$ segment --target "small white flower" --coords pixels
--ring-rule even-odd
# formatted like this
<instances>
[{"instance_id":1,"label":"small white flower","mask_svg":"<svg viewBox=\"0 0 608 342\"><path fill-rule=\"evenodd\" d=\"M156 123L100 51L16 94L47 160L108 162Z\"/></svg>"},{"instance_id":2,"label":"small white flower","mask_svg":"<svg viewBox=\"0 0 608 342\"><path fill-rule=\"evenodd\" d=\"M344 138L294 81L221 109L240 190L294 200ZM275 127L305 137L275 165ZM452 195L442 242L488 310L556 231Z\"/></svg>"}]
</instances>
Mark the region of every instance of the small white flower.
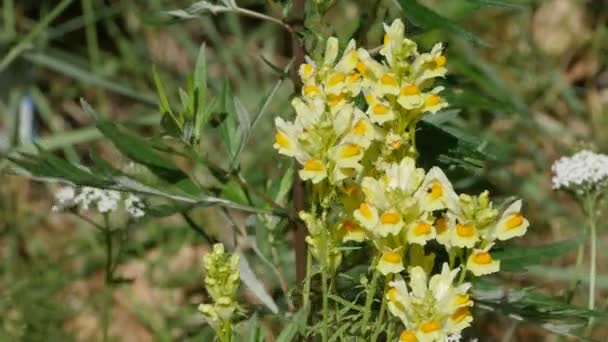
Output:
<instances>
[{"instance_id":1,"label":"small white flower","mask_svg":"<svg viewBox=\"0 0 608 342\"><path fill-rule=\"evenodd\" d=\"M598 154L587 150L583 150L569 157L563 157L559 159L553 164L552 169L554 175L552 179L553 189L564 189L578 191L586 190L600 186L608 180L608 156L603 154Z\"/></svg>"},{"instance_id":2,"label":"small white flower","mask_svg":"<svg viewBox=\"0 0 608 342\"><path fill-rule=\"evenodd\" d=\"M60 211L66 208L71 207L75 205L75 199L76 193L74 188L70 186L65 186L55 193L55 198L57 202L52 208L53 211Z\"/></svg>"},{"instance_id":3,"label":"small white flower","mask_svg":"<svg viewBox=\"0 0 608 342\"><path fill-rule=\"evenodd\" d=\"M125 200L125 208L126 210L132 217L137 218L143 217L145 215L145 211L143 210L145 207L143 201L137 196L133 194L129 194Z\"/></svg>"}]
</instances>

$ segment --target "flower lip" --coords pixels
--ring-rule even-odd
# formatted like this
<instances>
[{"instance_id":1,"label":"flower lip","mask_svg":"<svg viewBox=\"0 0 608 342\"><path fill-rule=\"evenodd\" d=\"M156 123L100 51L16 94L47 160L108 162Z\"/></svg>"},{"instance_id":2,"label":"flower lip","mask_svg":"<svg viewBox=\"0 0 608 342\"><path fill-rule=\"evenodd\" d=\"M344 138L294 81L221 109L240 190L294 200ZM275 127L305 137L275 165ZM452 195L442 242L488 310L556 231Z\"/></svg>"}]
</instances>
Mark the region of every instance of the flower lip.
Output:
<instances>
[{"instance_id":1,"label":"flower lip","mask_svg":"<svg viewBox=\"0 0 608 342\"><path fill-rule=\"evenodd\" d=\"M440 323L436 321L432 320L431 321L427 321L420 324L420 329L425 333L430 333L439 330L441 327Z\"/></svg>"},{"instance_id":2,"label":"flower lip","mask_svg":"<svg viewBox=\"0 0 608 342\"><path fill-rule=\"evenodd\" d=\"M490 264L493 260L491 255L487 252L481 252L473 255L473 261L478 264L484 264L482 265Z\"/></svg>"},{"instance_id":3,"label":"flower lip","mask_svg":"<svg viewBox=\"0 0 608 342\"><path fill-rule=\"evenodd\" d=\"M456 229L457 232L459 236L464 237L470 237L474 236L476 231L475 227L469 224L457 224Z\"/></svg>"},{"instance_id":4,"label":"flower lip","mask_svg":"<svg viewBox=\"0 0 608 342\"><path fill-rule=\"evenodd\" d=\"M523 222L523 216L521 213L518 213L514 214L505 222L507 229L513 229L519 227Z\"/></svg>"},{"instance_id":5,"label":"flower lip","mask_svg":"<svg viewBox=\"0 0 608 342\"><path fill-rule=\"evenodd\" d=\"M401 258L401 254L397 252L386 252L384 253L383 254L382 259L387 262L392 264L396 264L401 263L402 259Z\"/></svg>"}]
</instances>

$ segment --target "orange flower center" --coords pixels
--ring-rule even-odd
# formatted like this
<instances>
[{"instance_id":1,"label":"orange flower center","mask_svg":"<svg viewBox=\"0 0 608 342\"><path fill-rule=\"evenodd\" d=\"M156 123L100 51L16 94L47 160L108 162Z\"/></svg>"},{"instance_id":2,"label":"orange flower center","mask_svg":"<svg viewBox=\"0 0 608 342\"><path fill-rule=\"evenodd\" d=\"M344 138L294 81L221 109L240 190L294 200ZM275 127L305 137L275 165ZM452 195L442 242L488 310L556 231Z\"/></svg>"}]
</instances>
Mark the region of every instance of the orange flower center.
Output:
<instances>
[{"instance_id":1,"label":"orange flower center","mask_svg":"<svg viewBox=\"0 0 608 342\"><path fill-rule=\"evenodd\" d=\"M443 187L440 181L436 180L431 183L429 190L428 191L432 200L434 200L440 198L443 194Z\"/></svg>"},{"instance_id":2,"label":"orange flower center","mask_svg":"<svg viewBox=\"0 0 608 342\"><path fill-rule=\"evenodd\" d=\"M389 108L386 106L382 104L375 104L372 109L374 113L375 114L380 115L384 115L388 113L389 112Z\"/></svg>"},{"instance_id":3,"label":"orange flower center","mask_svg":"<svg viewBox=\"0 0 608 342\"><path fill-rule=\"evenodd\" d=\"M401 254L397 252L385 252L382 257L383 260L389 263L393 264L397 264L401 263Z\"/></svg>"},{"instance_id":4,"label":"orange flower center","mask_svg":"<svg viewBox=\"0 0 608 342\"><path fill-rule=\"evenodd\" d=\"M308 160L310 161L306 161L304 165L304 169L308 171L321 171L323 170L323 166L321 162L317 160Z\"/></svg>"},{"instance_id":5,"label":"orange flower center","mask_svg":"<svg viewBox=\"0 0 608 342\"><path fill-rule=\"evenodd\" d=\"M341 72L337 72L331 76L328 80L328 83L326 83L330 86L334 86L344 81L345 79L345 75Z\"/></svg>"},{"instance_id":6,"label":"orange flower center","mask_svg":"<svg viewBox=\"0 0 608 342\"><path fill-rule=\"evenodd\" d=\"M359 62L356 63L356 69L363 75L365 75L367 71L367 66L363 63L359 61Z\"/></svg>"},{"instance_id":7,"label":"orange flower center","mask_svg":"<svg viewBox=\"0 0 608 342\"><path fill-rule=\"evenodd\" d=\"M453 313L451 317L456 323L460 322L470 315L470 313L469 308L465 306L458 309Z\"/></svg>"},{"instance_id":8,"label":"orange flower center","mask_svg":"<svg viewBox=\"0 0 608 342\"><path fill-rule=\"evenodd\" d=\"M401 95L406 96L411 96L420 94L420 92L419 88L415 85L411 84L412 85L407 85L401 88Z\"/></svg>"},{"instance_id":9,"label":"orange flower center","mask_svg":"<svg viewBox=\"0 0 608 342\"><path fill-rule=\"evenodd\" d=\"M457 295L455 299L456 305L463 305L469 302L470 298L471 297L467 294L463 294L461 295Z\"/></svg>"},{"instance_id":10,"label":"orange flower center","mask_svg":"<svg viewBox=\"0 0 608 342\"><path fill-rule=\"evenodd\" d=\"M435 63L437 67L441 67L445 65L447 61L447 58L445 56L441 55L435 58Z\"/></svg>"},{"instance_id":11,"label":"orange flower center","mask_svg":"<svg viewBox=\"0 0 608 342\"><path fill-rule=\"evenodd\" d=\"M414 235L419 236L426 235L430 233L431 231L431 225L427 223L418 223L415 227L413 233L414 231Z\"/></svg>"},{"instance_id":12,"label":"orange flower center","mask_svg":"<svg viewBox=\"0 0 608 342\"><path fill-rule=\"evenodd\" d=\"M476 231L475 227L469 224L458 224L456 227L457 234L462 237L471 237L475 235Z\"/></svg>"},{"instance_id":13,"label":"orange flower center","mask_svg":"<svg viewBox=\"0 0 608 342\"><path fill-rule=\"evenodd\" d=\"M368 219L371 219L373 215L372 211L368 204L364 202L360 204L359 209L359 210L364 217Z\"/></svg>"},{"instance_id":14,"label":"orange flower center","mask_svg":"<svg viewBox=\"0 0 608 342\"><path fill-rule=\"evenodd\" d=\"M384 213L381 217L381 223L386 224L397 224L400 220L400 215L396 213L388 212L389 213Z\"/></svg>"},{"instance_id":15,"label":"orange flower center","mask_svg":"<svg viewBox=\"0 0 608 342\"><path fill-rule=\"evenodd\" d=\"M318 87L312 84L308 84L310 85L306 85L303 90L304 90L304 95L308 96L311 95L316 94L320 94L320 91Z\"/></svg>"},{"instance_id":16,"label":"orange flower center","mask_svg":"<svg viewBox=\"0 0 608 342\"><path fill-rule=\"evenodd\" d=\"M404 330L400 335L400 341L403 342L416 342L418 341L417 338L413 332L408 330Z\"/></svg>"},{"instance_id":17,"label":"orange flower center","mask_svg":"<svg viewBox=\"0 0 608 342\"><path fill-rule=\"evenodd\" d=\"M437 232L440 234L446 231L447 229L447 221L445 217L440 217L435 221L436 229L437 227Z\"/></svg>"},{"instance_id":18,"label":"orange flower center","mask_svg":"<svg viewBox=\"0 0 608 342\"><path fill-rule=\"evenodd\" d=\"M361 136L366 132L366 126L364 120L358 120L353 129L354 133Z\"/></svg>"},{"instance_id":19,"label":"orange flower center","mask_svg":"<svg viewBox=\"0 0 608 342\"><path fill-rule=\"evenodd\" d=\"M523 222L523 215L519 213L513 215L506 221L506 225L507 229L513 229L519 227Z\"/></svg>"},{"instance_id":20,"label":"orange flower center","mask_svg":"<svg viewBox=\"0 0 608 342\"><path fill-rule=\"evenodd\" d=\"M340 155L342 156L340 157L347 158L352 157L358 155L361 151L360 147L358 145L352 144L347 144L342 150Z\"/></svg>"},{"instance_id":21,"label":"orange flower center","mask_svg":"<svg viewBox=\"0 0 608 342\"><path fill-rule=\"evenodd\" d=\"M440 103L441 99L440 96L436 95L431 95L425 100L425 104L430 107L430 106L434 106Z\"/></svg>"},{"instance_id":22,"label":"orange flower center","mask_svg":"<svg viewBox=\"0 0 608 342\"><path fill-rule=\"evenodd\" d=\"M473 261L478 264L486 265L491 263L493 260L489 252L481 252L473 255Z\"/></svg>"},{"instance_id":23,"label":"orange flower center","mask_svg":"<svg viewBox=\"0 0 608 342\"><path fill-rule=\"evenodd\" d=\"M396 80L392 75L388 74L385 74L381 77L380 82L384 85L390 86L394 86L396 87L398 86L398 82Z\"/></svg>"},{"instance_id":24,"label":"orange flower center","mask_svg":"<svg viewBox=\"0 0 608 342\"><path fill-rule=\"evenodd\" d=\"M436 331L440 329L441 327L438 321L428 321L420 324L420 328L424 333L428 333Z\"/></svg>"}]
</instances>

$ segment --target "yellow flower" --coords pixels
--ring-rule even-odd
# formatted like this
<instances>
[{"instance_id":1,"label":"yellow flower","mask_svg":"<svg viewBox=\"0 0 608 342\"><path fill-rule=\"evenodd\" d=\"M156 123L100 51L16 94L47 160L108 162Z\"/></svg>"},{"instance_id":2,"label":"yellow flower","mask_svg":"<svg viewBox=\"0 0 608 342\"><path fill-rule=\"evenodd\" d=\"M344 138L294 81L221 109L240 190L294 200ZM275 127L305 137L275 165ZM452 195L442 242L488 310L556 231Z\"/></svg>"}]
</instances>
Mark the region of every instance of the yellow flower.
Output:
<instances>
[{"instance_id":1,"label":"yellow flower","mask_svg":"<svg viewBox=\"0 0 608 342\"><path fill-rule=\"evenodd\" d=\"M364 177L361 183L361 188L365 196L367 201L373 205L382 209L387 209L391 206L386 195L386 184L381 181L371 177Z\"/></svg>"},{"instance_id":2,"label":"yellow flower","mask_svg":"<svg viewBox=\"0 0 608 342\"><path fill-rule=\"evenodd\" d=\"M417 84L421 84L438 77L444 77L447 71L446 67L447 59L443 54L443 43L437 43L432 49L430 53L423 53L416 59L413 65L413 73Z\"/></svg>"},{"instance_id":3,"label":"yellow flower","mask_svg":"<svg viewBox=\"0 0 608 342\"><path fill-rule=\"evenodd\" d=\"M469 325L472 320L468 307L473 304L467 294L470 284L466 283L456 287L452 284L459 270L450 270L448 264L444 263L440 274L433 275L429 280L422 267L417 266L409 269L410 279L407 287L402 278L396 276L396 280L389 283L390 288L387 295L389 312L400 319L410 333L406 335L411 339L413 334L417 341L444 341L447 336L461 331Z\"/></svg>"},{"instance_id":4,"label":"yellow flower","mask_svg":"<svg viewBox=\"0 0 608 342\"><path fill-rule=\"evenodd\" d=\"M379 219L379 223L378 227L374 231L374 233L382 237L386 237L389 235L395 235L399 234L404 225L404 223L400 214L394 210L388 210L381 214Z\"/></svg>"},{"instance_id":5,"label":"yellow flower","mask_svg":"<svg viewBox=\"0 0 608 342\"><path fill-rule=\"evenodd\" d=\"M306 129L318 123L320 118L323 113L323 110L315 107L309 103L306 102L301 99L296 97L292 101L292 105L295 110L296 114L296 122L300 124L302 128Z\"/></svg>"},{"instance_id":6,"label":"yellow flower","mask_svg":"<svg viewBox=\"0 0 608 342\"><path fill-rule=\"evenodd\" d=\"M377 83L373 89L375 93L381 96L387 95L398 95L400 92L400 86L397 77L394 73L390 72L386 72L378 79Z\"/></svg>"},{"instance_id":7,"label":"yellow flower","mask_svg":"<svg viewBox=\"0 0 608 342\"><path fill-rule=\"evenodd\" d=\"M404 269L401 251L398 249L393 249L391 250L387 250L383 252L377 265L376 268L381 274L385 275L391 274L398 273L404 270Z\"/></svg>"},{"instance_id":8,"label":"yellow flower","mask_svg":"<svg viewBox=\"0 0 608 342\"><path fill-rule=\"evenodd\" d=\"M355 174L363 168L359 163L363 156L364 150L361 146L353 143L345 143L332 147L330 150L330 157L335 163L336 167L334 171L334 180L336 181L351 177L357 175Z\"/></svg>"},{"instance_id":9,"label":"yellow flower","mask_svg":"<svg viewBox=\"0 0 608 342\"><path fill-rule=\"evenodd\" d=\"M389 102L383 99L379 98L373 93L369 93L365 96L368 106L367 113L373 123L376 123L381 125L388 121L395 120L395 114Z\"/></svg>"},{"instance_id":10,"label":"yellow flower","mask_svg":"<svg viewBox=\"0 0 608 342\"><path fill-rule=\"evenodd\" d=\"M418 244L423 246L429 241L435 238L436 234L435 229L430 222L424 220L416 221L410 224L408 228L407 235L407 242L412 243Z\"/></svg>"},{"instance_id":11,"label":"yellow flower","mask_svg":"<svg viewBox=\"0 0 608 342\"><path fill-rule=\"evenodd\" d=\"M401 87L397 101L402 107L408 110L416 109L422 106L424 102L421 92L418 86L414 84L406 84Z\"/></svg>"},{"instance_id":12,"label":"yellow flower","mask_svg":"<svg viewBox=\"0 0 608 342\"><path fill-rule=\"evenodd\" d=\"M336 112L332 122L335 133L339 136L343 134L351 127L352 123L353 114L355 109L353 105L350 103L346 103L341 105L339 110ZM358 143L358 140L348 141L344 138L343 142ZM363 146L363 144L359 144ZM357 109L356 110L361 111Z\"/></svg>"},{"instance_id":13,"label":"yellow flower","mask_svg":"<svg viewBox=\"0 0 608 342\"><path fill-rule=\"evenodd\" d=\"M386 134L385 139L385 145L388 150L395 150L399 149L402 145L402 138L400 135L396 134L391 130Z\"/></svg>"},{"instance_id":14,"label":"yellow flower","mask_svg":"<svg viewBox=\"0 0 608 342\"><path fill-rule=\"evenodd\" d=\"M388 187L389 190L398 190L405 194L413 194L416 189L418 189L424 178L424 170L420 168L416 168L415 161L412 157L405 157L398 163L391 163L386 171Z\"/></svg>"},{"instance_id":15,"label":"yellow flower","mask_svg":"<svg viewBox=\"0 0 608 342\"><path fill-rule=\"evenodd\" d=\"M498 272L500 268L500 261L493 259L489 251L492 248L493 244L488 244L485 248L481 249L474 249L470 256L468 258L466 266L467 270L469 270L476 276L480 276Z\"/></svg>"},{"instance_id":16,"label":"yellow flower","mask_svg":"<svg viewBox=\"0 0 608 342\"><path fill-rule=\"evenodd\" d=\"M353 115L353 119L351 120L349 130L345 137L343 141L350 143L356 143L366 149L371 145L372 141L379 139L379 134L375 126L370 122L368 117L359 109L355 107Z\"/></svg>"},{"instance_id":17,"label":"yellow flower","mask_svg":"<svg viewBox=\"0 0 608 342\"><path fill-rule=\"evenodd\" d=\"M301 159L305 157L307 153L303 152L297 139L298 135L300 135L302 131L301 127L292 123L289 123L280 117L276 117L275 124L277 128L277 132L275 135L275 143L272 148L277 149L280 154Z\"/></svg>"},{"instance_id":18,"label":"yellow flower","mask_svg":"<svg viewBox=\"0 0 608 342\"><path fill-rule=\"evenodd\" d=\"M521 200L517 200L506 209L499 220L495 228L494 235L500 240L506 240L524 235L527 231L529 224L528 220L521 215Z\"/></svg>"},{"instance_id":19,"label":"yellow flower","mask_svg":"<svg viewBox=\"0 0 608 342\"><path fill-rule=\"evenodd\" d=\"M303 180L311 180L314 184L318 183L326 178L327 178L327 171L326 167L322 161L315 159L311 159L304 162L303 167L299 172L300 178Z\"/></svg>"},{"instance_id":20,"label":"yellow flower","mask_svg":"<svg viewBox=\"0 0 608 342\"><path fill-rule=\"evenodd\" d=\"M404 37L404 32L405 28L403 22L397 18L390 26L384 25L385 34L383 41L383 46L379 52L383 56L385 57L389 65L394 68L398 66L398 59L402 60L407 58L415 51L416 45L414 42Z\"/></svg>"},{"instance_id":21,"label":"yellow flower","mask_svg":"<svg viewBox=\"0 0 608 342\"><path fill-rule=\"evenodd\" d=\"M371 231L375 229L379 221L378 213L376 208L369 204L365 202L360 204L358 209L354 211L353 215L359 222L363 227Z\"/></svg>"},{"instance_id":22,"label":"yellow flower","mask_svg":"<svg viewBox=\"0 0 608 342\"><path fill-rule=\"evenodd\" d=\"M400 19L395 19L390 27L384 24L384 29L385 33L383 41L383 46L379 52L383 56L386 58L389 63L389 65L393 65L393 55L397 49L399 49L401 45L404 38L404 32L405 28L403 23Z\"/></svg>"},{"instance_id":23,"label":"yellow flower","mask_svg":"<svg viewBox=\"0 0 608 342\"><path fill-rule=\"evenodd\" d=\"M425 177L422 185L415 194L415 197L419 202L421 209L427 212L430 212L443 209L449 209L453 211L457 210L458 206L458 198L451 184L441 169L437 167L432 167Z\"/></svg>"},{"instance_id":24,"label":"yellow flower","mask_svg":"<svg viewBox=\"0 0 608 342\"><path fill-rule=\"evenodd\" d=\"M344 235L342 239L344 242L349 241L353 241L360 242L366 240L366 234L364 230L356 223L350 220L344 220L341 224L340 228L342 229Z\"/></svg>"},{"instance_id":25,"label":"yellow flower","mask_svg":"<svg viewBox=\"0 0 608 342\"><path fill-rule=\"evenodd\" d=\"M359 61L356 67L357 71L360 73L362 78L361 82L363 88L370 88L376 84L376 82L388 69L383 65L371 57L368 51L364 49L360 48L358 52Z\"/></svg>"},{"instance_id":26,"label":"yellow flower","mask_svg":"<svg viewBox=\"0 0 608 342\"><path fill-rule=\"evenodd\" d=\"M314 62L309 61L308 63L304 63L300 65L298 72L299 75L302 80L305 84L312 80L315 76L316 68Z\"/></svg>"},{"instance_id":27,"label":"yellow flower","mask_svg":"<svg viewBox=\"0 0 608 342\"><path fill-rule=\"evenodd\" d=\"M479 236L478 231L475 226L469 223L457 223L455 227L452 231L451 238L451 245L458 247L465 248L473 248L479 240Z\"/></svg>"},{"instance_id":28,"label":"yellow flower","mask_svg":"<svg viewBox=\"0 0 608 342\"><path fill-rule=\"evenodd\" d=\"M410 330L405 330L400 334L400 338L399 341L402 342L418 342L415 332L414 332Z\"/></svg>"},{"instance_id":29,"label":"yellow flower","mask_svg":"<svg viewBox=\"0 0 608 342\"><path fill-rule=\"evenodd\" d=\"M431 92L423 95L424 103L423 112L429 112L433 114L439 111L444 108L449 107L446 101L438 95L444 88L439 86L434 88Z\"/></svg>"},{"instance_id":30,"label":"yellow flower","mask_svg":"<svg viewBox=\"0 0 608 342\"><path fill-rule=\"evenodd\" d=\"M434 225L436 232L436 239L440 244L444 245L447 249L451 248L452 244L451 242L453 231L455 227L455 220L454 216L449 214L450 213L446 213L441 216L435 220Z\"/></svg>"}]
</instances>

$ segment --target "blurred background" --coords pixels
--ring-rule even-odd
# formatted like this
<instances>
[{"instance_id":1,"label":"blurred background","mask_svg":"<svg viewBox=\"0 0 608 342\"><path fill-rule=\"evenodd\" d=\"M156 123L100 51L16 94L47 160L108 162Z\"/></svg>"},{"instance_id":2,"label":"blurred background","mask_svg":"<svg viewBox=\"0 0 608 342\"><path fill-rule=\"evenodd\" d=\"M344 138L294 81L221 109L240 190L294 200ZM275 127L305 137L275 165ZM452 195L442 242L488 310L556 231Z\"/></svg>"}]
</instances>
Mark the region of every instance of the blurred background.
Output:
<instances>
[{"instance_id":1,"label":"blurred background","mask_svg":"<svg viewBox=\"0 0 608 342\"><path fill-rule=\"evenodd\" d=\"M172 100L178 99L177 87L186 85L201 44L206 44L210 92L218 93L226 79L247 108L254 109L280 78L270 64L283 68L291 58L290 38L278 25L229 14L182 20L171 19L164 12L189 7L190 1L149 0L143 1L85 0L1 0L0 33L0 152L35 151L34 142L73 162L90 162L89 151L95 147L104 158L120 164L122 157L102 137L78 103L83 97L102 115L151 137L159 134L160 117L151 70L155 65ZM447 43L449 99L454 110L444 124L457 132L486 157L465 167L453 165L459 191L476 192L487 188L498 198L514 195L524 198L524 213L533 224L527 236L516 243L529 247L583 236L586 229L583 214L569 195L551 191L551 163L560 156L585 147L608 153L608 2L600 0L491 1L487 0L425 1L420 2L459 25L461 31L408 17L407 32L426 50L439 40ZM92 226L71 215L51 212L56 186L2 173L0 183L0 341L100 341L104 250ZM130 281L115 288L112 299L110 337L115 341L211 340L211 333L195 310L204 299L201 258L210 246L178 216L157 220L144 220L126 229L116 273ZM308 23L313 29L345 39L352 36L368 48L378 45L383 34L381 24L401 15L391 0L338 0L323 17ZM293 87L289 80L283 82L242 155L242 172L252 185L262 188L287 169L290 163L272 150L273 116L291 117L289 102ZM550 295L564 296L573 283L585 294L587 282L587 265L577 268L575 251L530 268L527 273L501 275L514 287L533 285ZM558 341L558 337L532 325L515 323L507 317L480 311L470 335L485 341ZM275 256L287 282L293 285L294 275L289 228L281 226L256 230L257 247ZM598 295L597 304L604 311L608 303L608 230L600 225ZM288 5L283 1L239 0L239 6L279 17ZM192 214L213 235L221 236L226 226L213 209L199 209ZM280 285L259 262L254 267L269 291L280 302ZM203 152L222 160L219 136L210 130ZM265 333L270 338L277 323L267 319ZM597 328L594 337L606 341L608 329ZM584 307L587 298L576 294L570 301ZM247 225L246 218L235 215L237 224ZM2 158L0 168L6 172L10 164ZM443 159L445 165L457 164L455 160ZM314 44L307 40L309 51L316 51ZM224 189L227 197L241 195Z\"/></svg>"}]
</instances>

